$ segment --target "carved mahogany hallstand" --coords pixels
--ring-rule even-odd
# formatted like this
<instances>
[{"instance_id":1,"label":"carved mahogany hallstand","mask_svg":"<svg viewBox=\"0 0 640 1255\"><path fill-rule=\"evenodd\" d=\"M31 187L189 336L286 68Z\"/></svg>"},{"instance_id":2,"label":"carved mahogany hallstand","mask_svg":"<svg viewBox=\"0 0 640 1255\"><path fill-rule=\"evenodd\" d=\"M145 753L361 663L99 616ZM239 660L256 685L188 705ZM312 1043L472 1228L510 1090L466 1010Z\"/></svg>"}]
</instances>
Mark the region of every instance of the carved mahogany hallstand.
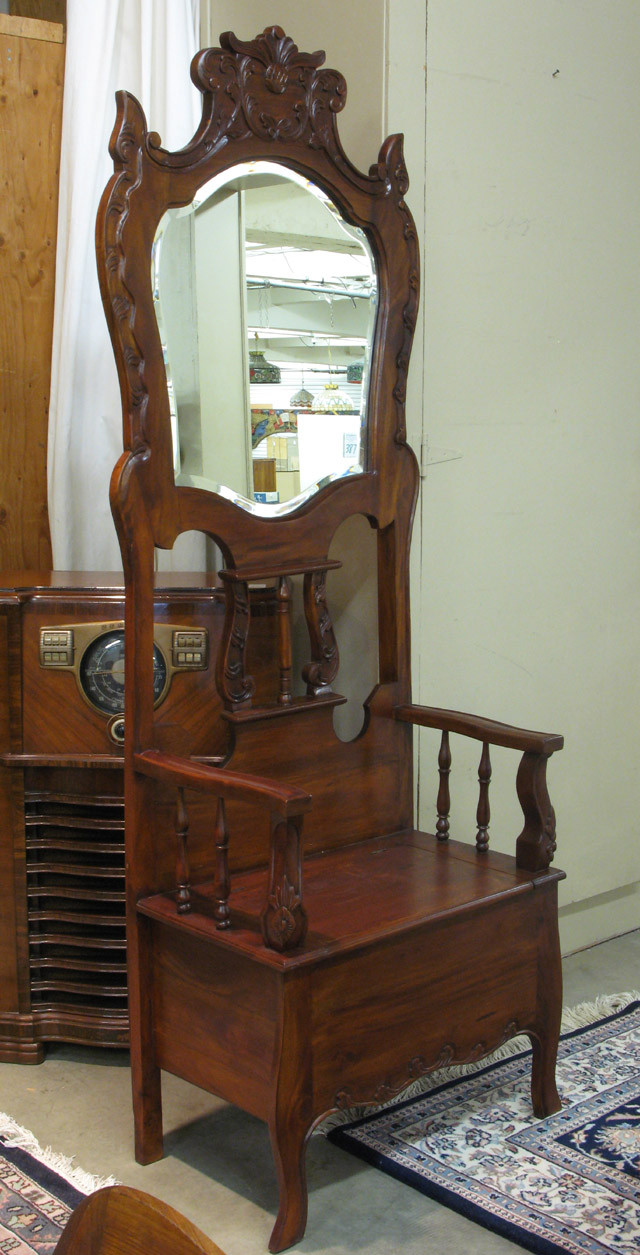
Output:
<instances>
[{"instance_id":1,"label":"carved mahogany hallstand","mask_svg":"<svg viewBox=\"0 0 640 1255\"><path fill-rule=\"evenodd\" d=\"M343 77L273 27L249 43L228 34L193 60L192 76L203 97L202 120L192 141L178 153L164 150L132 95L119 93L111 150L115 172L102 200L96 229L100 280L122 388L125 449L112 478L112 502L126 574L126 850L133 1084L137 1157L147 1163L162 1156L161 1069L176 1073L268 1122L280 1189L280 1207L269 1247L277 1252L300 1240L306 1224L305 1146L311 1131L327 1113L357 1103L381 1102L441 1064L477 1059L519 1032L533 1042L532 1093L535 1113L545 1115L560 1107L554 1077L561 1008L561 982L557 923L554 818L545 782L547 761L563 739L410 702L409 546L419 472L405 434L405 389L419 293L419 244L405 197L408 185L400 135L388 138L367 175L354 168L342 149L335 123L347 93ZM361 473L342 476L275 518L256 514L217 492L175 484L167 382L149 275L153 235L167 206L187 206L203 183L238 163L264 159L288 167L321 188L348 222L363 230L376 263L378 308L368 387L365 463ZM178 535L193 528L213 538L223 553L226 620L215 676L228 730L226 764L219 768L196 763L160 737L154 722L152 675L154 545L171 549ZM366 517L377 536L379 681L366 702L362 733L345 744L333 730L339 657L330 617L331 542L339 526L355 513ZM511 857L489 848L490 747L508 746L522 755L516 783L525 823ZM257 702L245 658L251 625L248 591L257 580L273 588L277 597L276 678L271 696ZM450 833L449 783L455 734L479 741L477 839L465 844ZM412 725L441 731L435 832L413 827ZM291 643L290 580L302 575L309 653L294 663ZM304 674L306 693L295 696L293 665Z\"/></svg>"}]
</instances>

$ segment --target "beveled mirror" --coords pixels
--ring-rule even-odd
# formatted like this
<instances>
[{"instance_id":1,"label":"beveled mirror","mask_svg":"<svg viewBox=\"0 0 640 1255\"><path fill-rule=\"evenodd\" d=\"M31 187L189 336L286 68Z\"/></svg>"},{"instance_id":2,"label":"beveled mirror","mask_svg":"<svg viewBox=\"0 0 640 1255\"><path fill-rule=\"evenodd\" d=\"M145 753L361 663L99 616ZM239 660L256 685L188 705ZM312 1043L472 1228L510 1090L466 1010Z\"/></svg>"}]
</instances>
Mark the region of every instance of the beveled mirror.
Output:
<instances>
[{"instance_id":1,"label":"beveled mirror","mask_svg":"<svg viewBox=\"0 0 640 1255\"><path fill-rule=\"evenodd\" d=\"M168 209L156 229L152 257L152 287L165 364L172 428L176 484L212 489L245 509L265 515L289 512L332 479L360 472L365 465L367 391L378 285L371 251L362 229L349 225L332 200L314 182L271 160L240 163L205 183L188 206Z\"/></svg>"}]
</instances>

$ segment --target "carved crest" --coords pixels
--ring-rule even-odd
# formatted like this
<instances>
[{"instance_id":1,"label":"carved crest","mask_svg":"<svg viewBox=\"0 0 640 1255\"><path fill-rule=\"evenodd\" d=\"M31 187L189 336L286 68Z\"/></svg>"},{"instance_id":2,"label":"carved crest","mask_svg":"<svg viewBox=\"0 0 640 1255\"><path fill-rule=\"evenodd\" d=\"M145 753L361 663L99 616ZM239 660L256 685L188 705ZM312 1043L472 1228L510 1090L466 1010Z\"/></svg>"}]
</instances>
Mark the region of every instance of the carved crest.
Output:
<instances>
[{"instance_id":1,"label":"carved crest","mask_svg":"<svg viewBox=\"0 0 640 1255\"><path fill-rule=\"evenodd\" d=\"M346 84L342 74L329 69L318 72L325 59L323 52L301 53L295 43L277 26L272 26L252 41L240 41L231 31L221 35L221 49L208 49L194 62L193 79L200 90L211 95L209 139L214 145L225 135L239 140L253 135L268 140L297 140L306 134L308 143L313 147L323 147L333 151L337 148L334 117L344 106L346 98Z\"/></svg>"}]
</instances>

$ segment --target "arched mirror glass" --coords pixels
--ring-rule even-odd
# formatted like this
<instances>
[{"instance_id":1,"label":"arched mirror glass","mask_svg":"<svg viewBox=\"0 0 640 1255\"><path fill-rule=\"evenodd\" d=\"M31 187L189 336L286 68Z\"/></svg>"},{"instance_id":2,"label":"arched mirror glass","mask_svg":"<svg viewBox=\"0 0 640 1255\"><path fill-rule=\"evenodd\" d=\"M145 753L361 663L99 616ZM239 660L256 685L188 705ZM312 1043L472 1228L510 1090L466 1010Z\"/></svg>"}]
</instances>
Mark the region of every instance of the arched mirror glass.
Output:
<instances>
[{"instance_id":1,"label":"arched mirror glass","mask_svg":"<svg viewBox=\"0 0 640 1255\"><path fill-rule=\"evenodd\" d=\"M152 257L152 288L165 361L172 424L176 483L215 490L250 511L270 515L288 512L331 479L361 471L366 463L366 403L377 294L375 266L366 237L361 230L345 222L333 202L310 181L272 162L255 162L233 168L201 187L190 206L168 210L157 228Z\"/></svg>"}]
</instances>

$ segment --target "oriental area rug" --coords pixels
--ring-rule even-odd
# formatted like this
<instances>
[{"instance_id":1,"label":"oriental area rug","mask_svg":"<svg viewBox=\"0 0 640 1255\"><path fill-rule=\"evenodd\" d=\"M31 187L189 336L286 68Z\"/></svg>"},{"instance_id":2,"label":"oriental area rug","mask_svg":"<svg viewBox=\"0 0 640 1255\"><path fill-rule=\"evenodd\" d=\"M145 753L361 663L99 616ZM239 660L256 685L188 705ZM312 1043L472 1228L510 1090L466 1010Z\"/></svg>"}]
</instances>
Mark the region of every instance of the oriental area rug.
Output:
<instances>
[{"instance_id":1,"label":"oriental area rug","mask_svg":"<svg viewBox=\"0 0 640 1255\"><path fill-rule=\"evenodd\" d=\"M31 1134L0 1112L0 1255L29 1255L30 1251L42 1255L52 1255L62 1231L73 1210L85 1196L104 1185L115 1183L113 1179L104 1180L93 1177L74 1166L71 1160L41 1148Z\"/></svg>"},{"instance_id":2,"label":"oriental area rug","mask_svg":"<svg viewBox=\"0 0 640 1255\"><path fill-rule=\"evenodd\" d=\"M565 1013L556 1074L563 1110L540 1121L531 1115L530 1084L531 1055L522 1037L484 1063L433 1074L421 1091L372 1114L335 1126L327 1133L332 1141L389 1174L495 1232L540 1255L637 1255L640 1251L640 993L615 996Z\"/></svg>"}]
</instances>

